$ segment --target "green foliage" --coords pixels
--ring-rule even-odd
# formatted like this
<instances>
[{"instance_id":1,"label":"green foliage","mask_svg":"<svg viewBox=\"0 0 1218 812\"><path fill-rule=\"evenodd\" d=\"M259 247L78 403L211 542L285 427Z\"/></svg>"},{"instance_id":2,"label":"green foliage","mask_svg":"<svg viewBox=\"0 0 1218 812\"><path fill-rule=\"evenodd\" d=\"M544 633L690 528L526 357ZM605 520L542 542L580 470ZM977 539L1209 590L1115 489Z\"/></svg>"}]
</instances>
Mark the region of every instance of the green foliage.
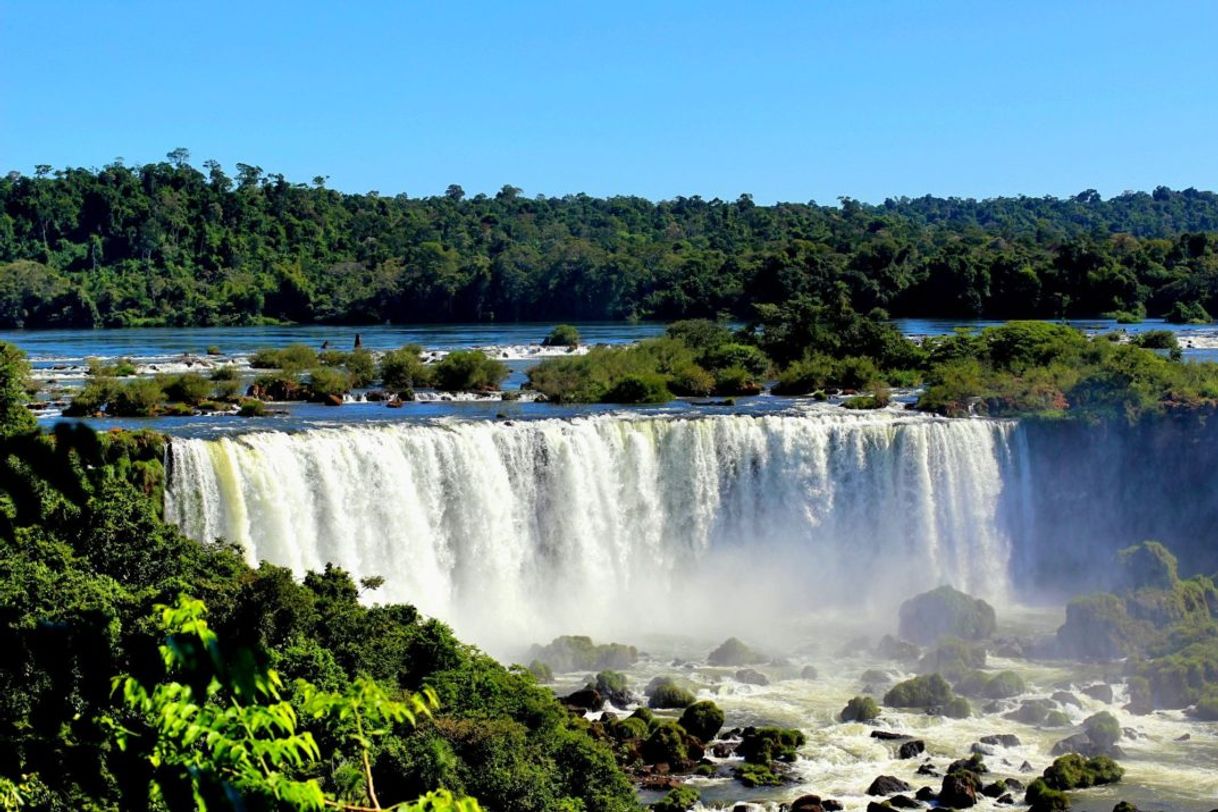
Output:
<instances>
[{"instance_id":1,"label":"green foliage","mask_svg":"<svg viewBox=\"0 0 1218 812\"><path fill-rule=\"evenodd\" d=\"M1119 782L1125 771L1110 758L1103 756L1088 758L1075 754L1069 754L1058 758L1043 773L1044 784L1051 789L1062 790L1082 789Z\"/></svg>"},{"instance_id":2,"label":"green foliage","mask_svg":"<svg viewBox=\"0 0 1218 812\"><path fill-rule=\"evenodd\" d=\"M618 643L596 644L587 636L560 636L545 646L534 645L529 653L529 657L535 659L557 672L586 671L593 671L628 668L638 661L638 651L634 647Z\"/></svg>"},{"instance_id":3,"label":"green foliage","mask_svg":"<svg viewBox=\"0 0 1218 812\"><path fill-rule=\"evenodd\" d=\"M1057 812L1070 809L1070 802L1065 793L1052 787L1042 778L1037 778L1029 784L1025 794L1025 802L1030 805L1031 812Z\"/></svg>"},{"instance_id":4,"label":"green foliage","mask_svg":"<svg viewBox=\"0 0 1218 812\"><path fill-rule=\"evenodd\" d=\"M490 358L478 350L460 350L451 352L438 362L432 370L432 377L435 387L443 391L468 391L487 392L497 390L508 373L508 368L500 361Z\"/></svg>"},{"instance_id":5,"label":"green foliage","mask_svg":"<svg viewBox=\"0 0 1218 812\"><path fill-rule=\"evenodd\" d=\"M984 646L955 639L948 638L941 641L937 647L927 652L918 663L918 671L922 674L938 673L949 679L955 680L963 678L976 670L984 667L986 663L986 652Z\"/></svg>"},{"instance_id":6,"label":"green foliage","mask_svg":"<svg viewBox=\"0 0 1218 812\"><path fill-rule=\"evenodd\" d=\"M695 738L703 742L708 742L712 740L722 727L725 719L723 711L713 702L704 700L696 702L686 707L679 720L679 725Z\"/></svg>"},{"instance_id":7,"label":"green foliage","mask_svg":"<svg viewBox=\"0 0 1218 812\"><path fill-rule=\"evenodd\" d=\"M418 345L411 344L387 352L381 357L379 373L383 386L390 391L399 392L430 384L432 370L423 364L421 354L423 349Z\"/></svg>"},{"instance_id":8,"label":"green foliage","mask_svg":"<svg viewBox=\"0 0 1218 812\"><path fill-rule=\"evenodd\" d=\"M1121 738L1121 727L1116 718L1110 712L1102 711L1085 719L1083 725L1084 731L1092 741L1103 750L1109 750Z\"/></svg>"},{"instance_id":9,"label":"green foliage","mask_svg":"<svg viewBox=\"0 0 1218 812\"><path fill-rule=\"evenodd\" d=\"M377 366L376 361L371 352L362 348L357 348L347 355L344 365L353 386L359 388L363 388L372 384L377 378Z\"/></svg>"},{"instance_id":10,"label":"green foliage","mask_svg":"<svg viewBox=\"0 0 1218 812\"><path fill-rule=\"evenodd\" d=\"M928 676L918 676L897 684L884 695L883 702L887 706L899 708L928 708L944 706L953 696L951 687L943 677L936 673Z\"/></svg>"},{"instance_id":11,"label":"green foliage","mask_svg":"<svg viewBox=\"0 0 1218 812\"><path fill-rule=\"evenodd\" d=\"M797 750L807 742L803 733L796 729L772 727L749 727L744 729L741 741L736 751L748 763L770 767L774 761L793 762L797 759Z\"/></svg>"},{"instance_id":12,"label":"green foliage","mask_svg":"<svg viewBox=\"0 0 1218 812\"><path fill-rule=\"evenodd\" d=\"M746 762L734 770L735 778L747 788L771 786L781 786L783 782L782 778L774 773L770 766Z\"/></svg>"},{"instance_id":13,"label":"green foliage","mask_svg":"<svg viewBox=\"0 0 1218 812\"><path fill-rule=\"evenodd\" d=\"M1171 330L1149 330L1135 336L1131 341L1137 346L1148 349L1171 350L1179 349L1179 344L1175 332Z\"/></svg>"},{"instance_id":14,"label":"green foliage","mask_svg":"<svg viewBox=\"0 0 1218 812\"><path fill-rule=\"evenodd\" d=\"M856 696L850 699L839 715L842 722L868 722L880 717L880 708L873 698L869 696Z\"/></svg>"},{"instance_id":15,"label":"green foliage","mask_svg":"<svg viewBox=\"0 0 1218 812\"><path fill-rule=\"evenodd\" d=\"M996 628L996 617L993 607L983 600L975 598L945 585L929 592L923 593L902 603L899 612L899 635L904 639L923 645L933 645L943 638L950 637L962 640L980 640L991 636Z\"/></svg>"},{"instance_id":16,"label":"green foliage","mask_svg":"<svg viewBox=\"0 0 1218 812\"><path fill-rule=\"evenodd\" d=\"M350 391L352 387L352 379L350 373L345 370L331 367L318 367L309 371L307 384L311 399L322 400L335 397L339 398Z\"/></svg>"},{"instance_id":17,"label":"green foliage","mask_svg":"<svg viewBox=\"0 0 1218 812\"><path fill-rule=\"evenodd\" d=\"M296 344L281 348L267 348L261 349L252 354L249 362L251 367L255 369L274 369L298 373L318 365L319 361L317 352L307 345Z\"/></svg>"},{"instance_id":18,"label":"green foliage","mask_svg":"<svg viewBox=\"0 0 1218 812\"><path fill-rule=\"evenodd\" d=\"M1027 688L1022 678L1015 672L1007 670L991 675L979 671L975 671L954 682L953 687L957 692L969 696L992 699L1001 699L1013 697L1026 692Z\"/></svg>"},{"instance_id":19,"label":"green foliage","mask_svg":"<svg viewBox=\"0 0 1218 812\"><path fill-rule=\"evenodd\" d=\"M1183 324L1208 324L1213 320L1206 308L1199 302L1185 302L1177 299L1163 317L1169 322Z\"/></svg>"},{"instance_id":20,"label":"green foliage","mask_svg":"<svg viewBox=\"0 0 1218 812\"><path fill-rule=\"evenodd\" d=\"M943 705L942 710L943 715L949 718L962 719L969 718L972 714L972 709L971 705L966 698L959 696L953 696Z\"/></svg>"},{"instance_id":21,"label":"green foliage","mask_svg":"<svg viewBox=\"0 0 1218 812\"><path fill-rule=\"evenodd\" d=\"M650 806L654 812L687 812L695 806L699 800L700 794L697 789L689 786L682 786L672 790L660 801Z\"/></svg>"},{"instance_id":22,"label":"green foliage","mask_svg":"<svg viewBox=\"0 0 1218 812\"><path fill-rule=\"evenodd\" d=\"M160 382L166 398L170 401L174 401L196 406L211 397L214 388L213 383L200 374L194 372L161 377Z\"/></svg>"},{"instance_id":23,"label":"green foliage","mask_svg":"<svg viewBox=\"0 0 1218 812\"><path fill-rule=\"evenodd\" d=\"M26 407L28 400L26 385L29 373L29 366L24 352L14 345L0 341L0 437L31 431L36 427L36 422L32 414Z\"/></svg>"},{"instance_id":24,"label":"green foliage","mask_svg":"<svg viewBox=\"0 0 1218 812\"><path fill-rule=\"evenodd\" d=\"M1130 589L1148 588L1168 590L1174 588L1179 581L1177 559L1161 544L1154 541L1145 541L1121 550L1117 557L1124 583Z\"/></svg>"},{"instance_id":25,"label":"green foliage","mask_svg":"<svg viewBox=\"0 0 1218 812\"><path fill-rule=\"evenodd\" d=\"M655 709L683 709L693 705L697 699L691 691L669 678L657 678L648 687L648 707Z\"/></svg>"},{"instance_id":26,"label":"green foliage","mask_svg":"<svg viewBox=\"0 0 1218 812\"><path fill-rule=\"evenodd\" d=\"M166 400L166 395L159 380L145 378L137 378L120 383L115 389L106 409L108 414L126 417L146 417L155 415Z\"/></svg>"},{"instance_id":27,"label":"green foliage","mask_svg":"<svg viewBox=\"0 0 1218 812\"><path fill-rule=\"evenodd\" d=\"M554 327L546 337L542 340L542 346L569 347L573 348L579 346L581 341L581 337L577 328L568 324L561 324Z\"/></svg>"}]
</instances>

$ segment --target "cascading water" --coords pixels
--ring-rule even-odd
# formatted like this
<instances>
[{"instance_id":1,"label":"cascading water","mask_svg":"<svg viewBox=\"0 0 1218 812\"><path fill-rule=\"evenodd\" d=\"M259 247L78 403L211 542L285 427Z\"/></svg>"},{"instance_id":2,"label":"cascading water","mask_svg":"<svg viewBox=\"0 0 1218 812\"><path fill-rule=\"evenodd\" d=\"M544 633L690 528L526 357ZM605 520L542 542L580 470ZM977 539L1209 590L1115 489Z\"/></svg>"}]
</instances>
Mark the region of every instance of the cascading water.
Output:
<instances>
[{"instance_id":1,"label":"cascading water","mask_svg":"<svg viewBox=\"0 0 1218 812\"><path fill-rule=\"evenodd\" d=\"M301 572L333 562L359 576L384 575L379 599L411 602L476 642L493 645L542 639L553 633L611 634L624 630L721 629L836 606L858 612L891 604L943 581L995 600L1004 597L1011 545L999 509L1013 423L839 412L797 416L729 416L685 419L606 417L509 423L453 422L252 434L216 440L173 440L166 514L197 540L225 539L240 544L251 561L266 560Z\"/></svg>"}]
</instances>

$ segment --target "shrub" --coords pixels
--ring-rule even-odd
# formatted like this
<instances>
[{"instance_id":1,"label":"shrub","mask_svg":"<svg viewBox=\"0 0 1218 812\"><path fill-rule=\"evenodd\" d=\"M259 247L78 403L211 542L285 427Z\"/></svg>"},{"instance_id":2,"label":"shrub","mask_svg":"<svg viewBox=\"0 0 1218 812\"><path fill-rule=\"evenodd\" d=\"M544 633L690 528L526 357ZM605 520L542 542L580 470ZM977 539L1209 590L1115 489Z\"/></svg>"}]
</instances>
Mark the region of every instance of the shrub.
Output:
<instances>
[{"instance_id":1,"label":"shrub","mask_svg":"<svg viewBox=\"0 0 1218 812\"><path fill-rule=\"evenodd\" d=\"M1199 302L1188 303L1176 301L1164 316L1165 320L1171 323L1186 324L1211 323L1212 319L1210 315Z\"/></svg>"},{"instance_id":2,"label":"shrub","mask_svg":"<svg viewBox=\"0 0 1218 812\"><path fill-rule=\"evenodd\" d=\"M673 397L664 378L657 374L631 374L620 379L600 397L600 401L606 403L629 404L664 403L671 401Z\"/></svg>"},{"instance_id":3,"label":"shrub","mask_svg":"<svg viewBox=\"0 0 1218 812\"><path fill-rule=\"evenodd\" d=\"M645 761L653 764L666 763L672 765L678 765L689 760L689 753L683 732L674 722L666 721L658 724L653 728L642 746L641 751Z\"/></svg>"},{"instance_id":4,"label":"shrub","mask_svg":"<svg viewBox=\"0 0 1218 812\"><path fill-rule=\"evenodd\" d=\"M1050 788L1063 791L1077 789L1082 789L1119 782L1125 771L1110 758L1103 756L1085 758L1077 754L1067 754L1056 759L1050 767L1046 768L1043 774L1044 783Z\"/></svg>"},{"instance_id":5,"label":"shrub","mask_svg":"<svg viewBox=\"0 0 1218 812\"><path fill-rule=\"evenodd\" d=\"M560 636L545 646L534 645L528 655L547 665L557 672L614 670L627 668L638 662L638 652L634 647L618 643L596 645L588 636Z\"/></svg>"},{"instance_id":6,"label":"shrub","mask_svg":"<svg viewBox=\"0 0 1218 812\"><path fill-rule=\"evenodd\" d=\"M240 377L237 368L232 365L224 365L216 367L211 371L210 378L213 382L237 381Z\"/></svg>"},{"instance_id":7,"label":"shrub","mask_svg":"<svg viewBox=\"0 0 1218 812\"><path fill-rule=\"evenodd\" d=\"M165 394L159 381L147 378L137 379L124 382L116 388L107 407L107 412L116 416L133 417L155 416L161 404L165 402Z\"/></svg>"},{"instance_id":8,"label":"shrub","mask_svg":"<svg viewBox=\"0 0 1218 812\"><path fill-rule=\"evenodd\" d=\"M1118 561L1124 583L1130 589L1152 588L1166 590L1174 588L1179 581L1177 558L1161 544L1155 541L1144 541L1138 544L1125 548L1118 553Z\"/></svg>"},{"instance_id":9,"label":"shrub","mask_svg":"<svg viewBox=\"0 0 1218 812\"><path fill-rule=\"evenodd\" d=\"M871 696L854 696L840 713L841 722L867 722L876 719L880 714L879 706Z\"/></svg>"},{"instance_id":10,"label":"shrub","mask_svg":"<svg viewBox=\"0 0 1218 812\"><path fill-rule=\"evenodd\" d=\"M351 390L351 380L349 374L344 370L331 367L317 367L309 371L308 388L312 399L319 400L331 397L340 397Z\"/></svg>"},{"instance_id":11,"label":"shrub","mask_svg":"<svg viewBox=\"0 0 1218 812\"><path fill-rule=\"evenodd\" d=\"M733 366L719 369L714 372L714 386L713 393L722 396L753 395L760 394L763 388L755 374L741 366Z\"/></svg>"},{"instance_id":12,"label":"shrub","mask_svg":"<svg viewBox=\"0 0 1218 812\"><path fill-rule=\"evenodd\" d=\"M250 357L250 367L257 369L278 369L288 372L299 372L318 365L318 354L310 347L301 343L277 349L271 348L260 349Z\"/></svg>"},{"instance_id":13,"label":"shrub","mask_svg":"<svg viewBox=\"0 0 1218 812\"><path fill-rule=\"evenodd\" d=\"M165 396L168 400L193 405L197 405L210 397L214 387L211 382L200 374L191 372L162 378L161 382Z\"/></svg>"},{"instance_id":14,"label":"shrub","mask_svg":"<svg viewBox=\"0 0 1218 812\"><path fill-rule=\"evenodd\" d=\"M927 676L919 676L899 683L887 692L882 700L886 706L901 708L925 708L942 706L953 697L950 685L938 673Z\"/></svg>"},{"instance_id":15,"label":"shrub","mask_svg":"<svg viewBox=\"0 0 1218 812\"><path fill-rule=\"evenodd\" d=\"M787 396L807 395L826 388L834 374L834 361L828 356L817 354L804 360L795 362L782 371L772 389L773 394Z\"/></svg>"},{"instance_id":16,"label":"shrub","mask_svg":"<svg viewBox=\"0 0 1218 812\"><path fill-rule=\"evenodd\" d=\"M691 362L672 371L667 380L667 387L673 393L683 396L703 396L708 395L715 389L716 378L709 372L695 364ZM664 402L662 401L635 401L639 402ZM662 377L656 376L662 381Z\"/></svg>"},{"instance_id":17,"label":"shrub","mask_svg":"<svg viewBox=\"0 0 1218 812\"><path fill-rule=\"evenodd\" d=\"M253 398L248 398L240 401L238 411L238 415L242 417L253 417L264 416L266 413L266 404L261 400Z\"/></svg>"},{"instance_id":18,"label":"shrub","mask_svg":"<svg viewBox=\"0 0 1218 812\"><path fill-rule=\"evenodd\" d=\"M965 640L980 640L991 636L996 628L996 615L993 607L983 600L972 597L949 586L945 585L902 602L899 612L899 634L901 638L923 645L933 645L942 638L949 637Z\"/></svg>"},{"instance_id":19,"label":"shrub","mask_svg":"<svg viewBox=\"0 0 1218 812\"><path fill-rule=\"evenodd\" d=\"M537 659L533 659L530 663L527 669L540 684L549 684L554 682L554 678L553 673L549 665Z\"/></svg>"},{"instance_id":20,"label":"shrub","mask_svg":"<svg viewBox=\"0 0 1218 812\"><path fill-rule=\"evenodd\" d=\"M1171 330L1150 330L1133 337L1132 344L1147 349L1174 350L1179 348L1179 343L1175 332Z\"/></svg>"},{"instance_id":21,"label":"shrub","mask_svg":"<svg viewBox=\"0 0 1218 812\"><path fill-rule=\"evenodd\" d=\"M73 396L69 405L64 411L65 416L76 417L93 415L103 410L113 397L117 388L117 383L111 377L102 377L89 380Z\"/></svg>"},{"instance_id":22,"label":"shrub","mask_svg":"<svg viewBox=\"0 0 1218 812\"><path fill-rule=\"evenodd\" d=\"M725 343L717 346L703 353L699 359L702 365L709 369L717 371L732 368L741 368L755 377L763 376L768 370L770 366L769 360L761 350L751 345L735 343Z\"/></svg>"},{"instance_id":23,"label":"shrub","mask_svg":"<svg viewBox=\"0 0 1218 812\"><path fill-rule=\"evenodd\" d=\"M411 344L385 353L381 358L379 374L383 386L390 391L398 392L428 385L431 380L431 369L424 364L421 357L422 347Z\"/></svg>"},{"instance_id":24,"label":"shrub","mask_svg":"<svg viewBox=\"0 0 1218 812\"><path fill-rule=\"evenodd\" d=\"M696 702L686 707L679 720L679 724L692 736L704 742L708 742L712 740L722 727L725 717L723 711L713 702L704 700Z\"/></svg>"},{"instance_id":25,"label":"shrub","mask_svg":"<svg viewBox=\"0 0 1218 812\"><path fill-rule=\"evenodd\" d=\"M554 327L546 337L542 340L542 346L578 347L581 340L580 334L577 328L568 324L561 324Z\"/></svg>"},{"instance_id":26,"label":"shrub","mask_svg":"<svg viewBox=\"0 0 1218 812\"><path fill-rule=\"evenodd\" d=\"M363 388L371 385L376 378L376 362L371 352L366 349L357 348L348 355L344 364L353 386L357 388Z\"/></svg>"},{"instance_id":27,"label":"shrub","mask_svg":"<svg viewBox=\"0 0 1218 812\"><path fill-rule=\"evenodd\" d=\"M464 391L487 392L497 390L509 371L505 364L495 359L491 359L479 350L459 350L451 352L435 365L433 372L434 386L443 391Z\"/></svg>"}]
</instances>

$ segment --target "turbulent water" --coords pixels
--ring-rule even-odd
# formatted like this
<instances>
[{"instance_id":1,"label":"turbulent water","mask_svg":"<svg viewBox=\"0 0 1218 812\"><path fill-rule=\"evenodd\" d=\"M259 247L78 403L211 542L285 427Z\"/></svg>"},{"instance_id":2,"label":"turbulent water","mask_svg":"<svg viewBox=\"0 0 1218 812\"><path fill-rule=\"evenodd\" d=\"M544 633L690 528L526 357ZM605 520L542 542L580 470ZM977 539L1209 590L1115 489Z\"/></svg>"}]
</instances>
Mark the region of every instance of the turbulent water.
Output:
<instances>
[{"instance_id":1,"label":"turbulent water","mask_svg":"<svg viewBox=\"0 0 1218 812\"><path fill-rule=\"evenodd\" d=\"M359 576L384 575L383 599L406 600L452 623L460 633L492 646L578 629L588 633L718 628L829 606L881 607L941 581L992 599L1004 596L1011 546L998 515L1004 468L1009 464L1012 424L984 421L948 421L889 413L859 415L837 410L813 416L730 416L693 419L597 418L509 423L488 421L258 433L216 440L173 440L167 514L195 538L236 541L253 561L266 560L300 572L334 562Z\"/></svg>"}]
</instances>

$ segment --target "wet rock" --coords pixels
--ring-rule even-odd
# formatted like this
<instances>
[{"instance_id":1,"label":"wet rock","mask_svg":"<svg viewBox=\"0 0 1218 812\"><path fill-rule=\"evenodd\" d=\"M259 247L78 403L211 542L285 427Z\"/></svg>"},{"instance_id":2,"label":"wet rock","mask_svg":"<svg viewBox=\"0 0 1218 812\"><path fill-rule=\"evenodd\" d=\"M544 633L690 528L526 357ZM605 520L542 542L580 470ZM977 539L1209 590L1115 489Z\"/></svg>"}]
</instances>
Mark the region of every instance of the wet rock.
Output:
<instances>
[{"instance_id":1,"label":"wet rock","mask_svg":"<svg viewBox=\"0 0 1218 812\"><path fill-rule=\"evenodd\" d=\"M937 777L939 773L930 761L928 761L919 766L916 772L919 775Z\"/></svg>"},{"instance_id":2,"label":"wet rock","mask_svg":"<svg viewBox=\"0 0 1218 812\"><path fill-rule=\"evenodd\" d=\"M844 809L844 805L841 802L834 799L823 799L822 805L826 812L840 812Z\"/></svg>"},{"instance_id":3,"label":"wet rock","mask_svg":"<svg viewBox=\"0 0 1218 812\"><path fill-rule=\"evenodd\" d=\"M916 644L901 640L891 635L885 635L878 643L875 649L875 653L882 658L904 662L916 661L921 656L921 650Z\"/></svg>"},{"instance_id":4,"label":"wet rock","mask_svg":"<svg viewBox=\"0 0 1218 812\"><path fill-rule=\"evenodd\" d=\"M872 801L868 803L867 812L891 812L892 807L886 803L879 803Z\"/></svg>"},{"instance_id":5,"label":"wet rock","mask_svg":"<svg viewBox=\"0 0 1218 812\"><path fill-rule=\"evenodd\" d=\"M977 785L979 781L974 773L967 771L949 773L944 777L942 787L938 797L939 805L951 808L969 808L976 804Z\"/></svg>"},{"instance_id":6,"label":"wet rock","mask_svg":"<svg viewBox=\"0 0 1218 812\"><path fill-rule=\"evenodd\" d=\"M756 652L737 638L731 637L708 655L707 660L709 664L719 666L741 666L763 662L766 658Z\"/></svg>"},{"instance_id":7,"label":"wet rock","mask_svg":"<svg viewBox=\"0 0 1218 812\"><path fill-rule=\"evenodd\" d=\"M787 657L777 656L770 660L769 665L774 666L772 667L786 668L791 666L791 662Z\"/></svg>"},{"instance_id":8,"label":"wet rock","mask_svg":"<svg viewBox=\"0 0 1218 812\"><path fill-rule=\"evenodd\" d=\"M1003 717L1007 719L1033 725L1042 723L1051 710L1056 709L1057 703L1047 699L1031 699L1022 701L1019 707Z\"/></svg>"},{"instance_id":9,"label":"wet rock","mask_svg":"<svg viewBox=\"0 0 1218 812\"><path fill-rule=\"evenodd\" d=\"M866 792L867 795L876 796L886 796L908 791L912 789L910 785L900 779L893 776L881 775L874 780Z\"/></svg>"},{"instance_id":10,"label":"wet rock","mask_svg":"<svg viewBox=\"0 0 1218 812\"><path fill-rule=\"evenodd\" d=\"M978 742L974 742L970 748L970 752L978 755L991 756L996 753L995 747Z\"/></svg>"},{"instance_id":11,"label":"wet rock","mask_svg":"<svg viewBox=\"0 0 1218 812\"><path fill-rule=\"evenodd\" d=\"M1016 802L1012 794L1006 793L995 800L996 804L1005 805L1014 805Z\"/></svg>"},{"instance_id":12,"label":"wet rock","mask_svg":"<svg viewBox=\"0 0 1218 812\"><path fill-rule=\"evenodd\" d=\"M839 657L846 656L853 656L865 653L869 648L870 637L863 635L850 639L838 649L837 654Z\"/></svg>"},{"instance_id":13,"label":"wet rock","mask_svg":"<svg viewBox=\"0 0 1218 812\"><path fill-rule=\"evenodd\" d=\"M761 686L769 686L769 679L762 673L750 668L739 669L735 674L735 679L739 682L752 685Z\"/></svg>"},{"instance_id":14,"label":"wet rock","mask_svg":"<svg viewBox=\"0 0 1218 812\"><path fill-rule=\"evenodd\" d=\"M911 737L908 734L884 730L874 730L870 732L870 737L875 739L889 741L907 739Z\"/></svg>"},{"instance_id":15,"label":"wet rock","mask_svg":"<svg viewBox=\"0 0 1218 812\"><path fill-rule=\"evenodd\" d=\"M981 737L980 742L985 744L1001 746L1007 748L1017 747L1021 745L1021 742L1017 736L1013 734L998 734L994 735L989 735Z\"/></svg>"},{"instance_id":16,"label":"wet rock","mask_svg":"<svg viewBox=\"0 0 1218 812\"><path fill-rule=\"evenodd\" d=\"M888 804L893 808L906 809L914 809L921 808L922 804L918 801L903 794L898 794L893 796L888 800Z\"/></svg>"},{"instance_id":17,"label":"wet rock","mask_svg":"<svg viewBox=\"0 0 1218 812\"><path fill-rule=\"evenodd\" d=\"M1112 686L1105 683L1099 683L1087 687L1083 689L1083 693L1092 698L1105 703L1110 704L1114 701L1114 694Z\"/></svg>"},{"instance_id":18,"label":"wet rock","mask_svg":"<svg viewBox=\"0 0 1218 812\"><path fill-rule=\"evenodd\" d=\"M340 406L344 403L342 396L337 394L327 394L323 400L324 405L329 406Z\"/></svg>"},{"instance_id":19,"label":"wet rock","mask_svg":"<svg viewBox=\"0 0 1218 812\"><path fill-rule=\"evenodd\" d=\"M1130 727L1124 727L1122 730L1122 734L1125 738L1133 740L1140 738L1144 738L1145 736L1135 729Z\"/></svg>"},{"instance_id":20,"label":"wet rock","mask_svg":"<svg viewBox=\"0 0 1218 812\"><path fill-rule=\"evenodd\" d=\"M937 798L937 794L930 786L922 786L915 794L915 798L921 801L928 802L934 802Z\"/></svg>"},{"instance_id":21,"label":"wet rock","mask_svg":"<svg viewBox=\"0 0 1218 812\"><path fill-rule=\"evenodd\" d=\"M812 680L817 679L819 675L817 669L811 665L806 665L801 671L801 679Z\"/></svg>"},{"instance_id":22,"label":"wet rock","mask_svg":"<svg viewBox=\"0 0 1218 812\"><path fill-rule=\"evenodd\" d=\"M718 758L726 758L732 755L738 746L740 742L720 742L713 745L712 750L712 754Z\"/></svg>"},{"instance_id":23,"label":"wet rock","mask_svg":"<svg viewBox=\"0 0 1218 812\"><path fill-rule=\"evenodd\" d=\"M1072 693L1068 691L1060 690L1053 693L1050 698L1063 705L1074 705L1075 707L1082 708L1082 702Z\"/></svg>"},{"instance_id":24,"label":"wet rock","mask_svg":"<svg viewBox=\"0 0 1218 812\"><path fill-rule=\"evenodd\" d=\"M902 743L898 749L897 754L897 759L909 759L914 758L925 752L925 743L921 740L913 740Z\"/></svg>"},{"instance_id":25,"label":"wet rock","mask_svg":"<svg viewBox=\"0 0 1218 812\"><path fill-rule=\"evenodd\" d=\"M824 808L821 797L814 795L806 795L798 798L791 804L789 812L823 812Z\"/></svg>"},{"instance_id":26,"label":"wet rock","mask_svg":"<svg viewBox=\"0 0 1218 812\"><path fill-rule=\"evenodd\" d=\"M1191 740L1191 734L1186 733L1173 740L1179 742L1183 742Z\"/></svg>"},{"instance_id":27,"label":"wet rock","mask_svg":"<svg viewBox=\"0 0 1218 812\"><path fill-rule=\"evenodd\" d=\"M576 691L560 700L568 707L586 710L600 710L603 705L603 699L598 691L591 688L585 688Z\"/></svg>"},{"instance_id":28,"label":"wet rock","mask_svg":"<svg viewBox=\"0 0 1218 812\"><path fill-rule=\"evenodd\" d=\"M1035 768L1026 760L1021 764L1019 769L1021 773L1030 773L1035 771Z\"/></svg>"}]
</instances>

